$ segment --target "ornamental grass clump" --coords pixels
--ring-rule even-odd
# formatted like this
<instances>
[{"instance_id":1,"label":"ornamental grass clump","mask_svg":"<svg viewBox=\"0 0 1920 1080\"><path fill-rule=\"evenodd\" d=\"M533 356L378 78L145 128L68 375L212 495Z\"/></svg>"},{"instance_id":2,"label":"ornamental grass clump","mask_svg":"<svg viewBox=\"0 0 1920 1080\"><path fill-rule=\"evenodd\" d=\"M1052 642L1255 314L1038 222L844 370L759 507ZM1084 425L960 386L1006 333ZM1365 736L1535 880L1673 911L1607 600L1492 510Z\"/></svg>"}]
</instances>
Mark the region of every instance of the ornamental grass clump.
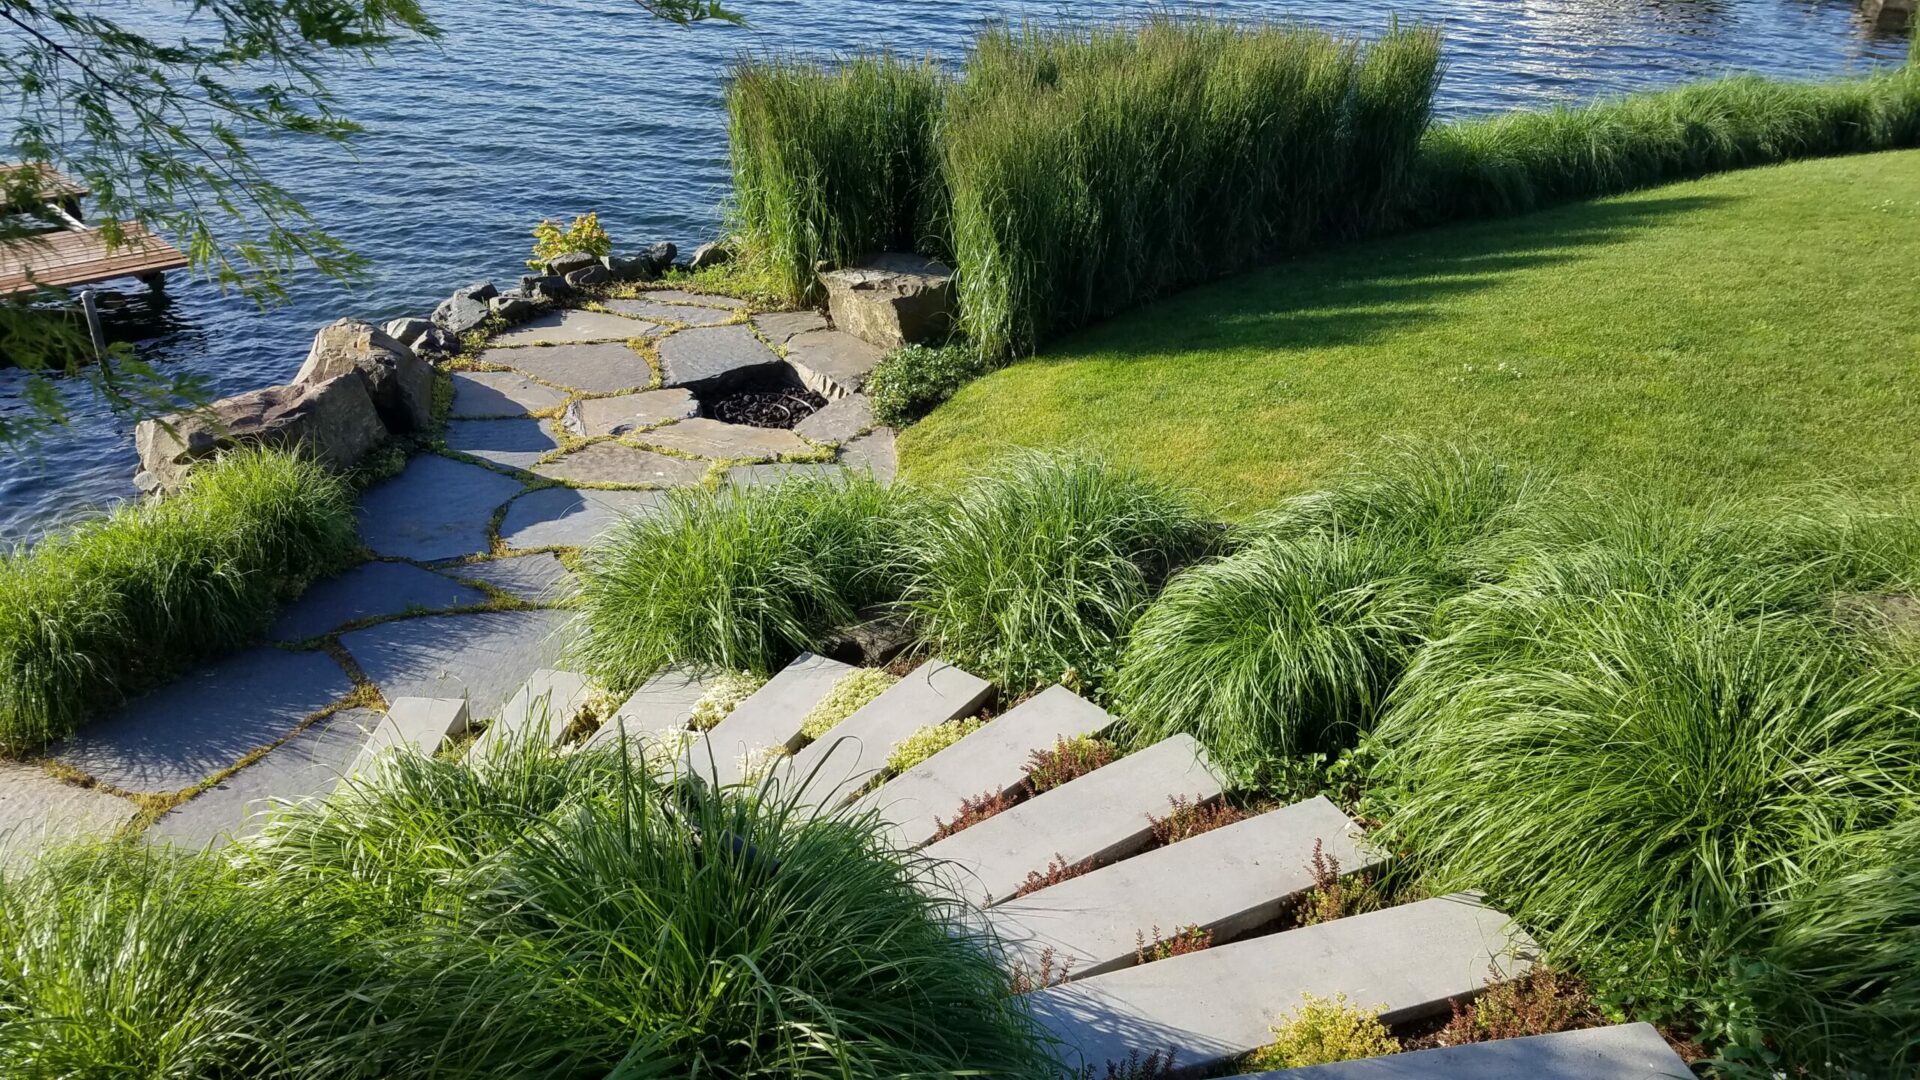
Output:
<instances>
[{"instance_id":1,"label":"ornamental grass clump","mask_svg":"<svg viewBox=\"0 0 1920 1080\"><path fill-rule=\"evenodd\" d=\"M946 658L1015 692L1068 679L1095 686L1111 667L1129 629L1168 575L1177 567L1208 552L1218 542L1220 530L1167 488L1135 471L1085 455L1025 453L984 474L913 522L906 538L914 570L906 589L906 602L918 624Z\"/></svg>"},{"instance_id":2,"label":"ornamental grass clump","mask_svg":"<svg viewBox=\"0 0 1920 1080\"><path fill-rule=\"evenodd\" d=\"M237 648L263 631L279 608L313 580L346 567L359 553L353 496L347 482L311 461L278 451L240 450L194 470L180 491L157 501L124 504L111 513L0 557L0 752L23 753L70 734L90 717L175 674L190 663Z\"/></svg>"}]
</instances>

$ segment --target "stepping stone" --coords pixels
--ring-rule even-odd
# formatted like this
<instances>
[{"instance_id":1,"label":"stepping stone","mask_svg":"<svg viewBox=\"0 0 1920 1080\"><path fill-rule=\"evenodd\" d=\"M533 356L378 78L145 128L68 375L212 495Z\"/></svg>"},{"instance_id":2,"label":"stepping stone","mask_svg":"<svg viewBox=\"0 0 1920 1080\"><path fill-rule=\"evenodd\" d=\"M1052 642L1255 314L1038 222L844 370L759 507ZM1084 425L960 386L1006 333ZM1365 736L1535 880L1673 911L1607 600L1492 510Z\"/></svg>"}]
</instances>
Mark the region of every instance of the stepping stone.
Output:
<instances>
[{"instance_id":1,"label":"stepping stone","mask_svg":"<svg viewBox=\"0 0 1920 1080\"><path fill-rule=\"evenodd\" d=\"M1136 852L1151 839L1150 814L1164 814L1170 798L1182 796L1197 804L1220 796L1221 781L1213 771L1201 746L1189 736L1181 733L1017 805L923 849L930 860L951 862L936 873L952 894L983 907L1011 898L1026 882L1030 872L1044 872L1057 856L1071 865L1108 863Z\"/></svg>"},{"instance_id":2,"label":"stepping stone","mask_svg":"<svg viewBox=\"0 0 1920 1080\"><path fill-rule=\"evenodd\" d=\"M781 774L791 782L806 782L805 804L832 808L880 774L894 747L921 728L975 714L993 698L993 685L961 669L938 661L927 661L841 722L827 735L797 752Z\"/></svg>"},{"instance_id":3,"label":"stepping stone","mask_svg":"<svg viewBox=\"0 0 1920 1080\"><path fill-rule=\"evenodd\" d=\"M160 817L147 832L147 840L196 850L219 846L257 833L281 802L302 801L331 793L383 718L371 709L348 709L316 723L266 755Z\"/></svg>"},{"instance_id":4,"label":"stepping stone","mask_svg":"<svg viewBox=\"0 0 1920 1080\"><path fill-rule=\"evenodd\" d=\"M1637 1023L1417 1051L1331 1064L1255 1074L1241 1080L1673 1080L1694 1075L1651 1024Z\"/></svg>"},{"instance_id":5,"label":"stepping stone","mask_svg":"<svg viewBox=\"0 0 1920 1080\"><path fill-rule=\"evenodd\" d=\"M712 393L738 384L757 375L779 374L781 360L743 324L680 331L661 340L658 346L663 387L685 387L700 395Z\"/></svg>"},{"instance_id":6,"label":"stepping stone","mask_svg":"<svg viewBox=\"0 0 1920 1080\"><path fill-rule=\"evenodd\" d=\"M1347 874L1376 865L1381 859L1359 843L1360 830L1325 797L1315 797L1130 858L997 906L986 912L986 921L998 934L1011 968L1038 972L1050 950L1057 970L1070 962L1072 977L1090 977L1134 964L1141 934L1151 936L1156 926L1169 935L1193 925L1213 932L1217 944L1279 919L1288 900L1315 886L1311 865L1316 845Z\"/></svg>"},{"instance_id":7,"label":"stepping stone","mask_svg":"<svg viewBox=\"0 0 1920 1080\"><path fill-rule=\"evenodd\" d=\"M497 508L525 488L522 482L483 467L433 454L415 455L400 474L373 487L362 495L359 513L362 542L377 555L428 561L485 553L492 549L489 528Z\"/></svg>"},{"instance_id":8,"label":"stepping stone","mask_svg":"<svg viewBox=\"0 0 1920 1080\"><path fill-rule=\"evenodd\" d=\"M886 355L881 349L861 339L837 330L818 330L796 335L785 343L786 361L793 367L807 387L831 399L844 397L862 391L869 375Z\"/></svg>"},{"instance_id":9,"label":"stepping stone","mask_svg":"<svg viewBox=\"0 0 1920 1080\"><path fill-rule=\"evenodd\" d=\"M400 697L466 698L477 720L496 716L501 703L539 668L551 666L563 650L570 614L552 609L436 616L385 624L343 635L339 641L390 702Z\"/></svg>"},{"instance_id":10,"label":"stepping stone","mask_svg":"<svg viewBox=\"0 0 1920 1080\"><path fill-rule=\"evenodd\" d=\"M896 432L892 427L882 427L847 443L841 448L838 458L840 464L857 473L865 473L882 485L891 485L897 474Z\"/></svg>"},{"instance_id":11,"label":"stepping stone","mask_svg":"<svg viewBox=\"0 0 1920 1080\"><path fill-rule=\"evenodd\" d=\"M840 445L873 428L875 421L870 399L861 394L854 394L830 402L823 408L800 421L793 429L796 434L817 443Z\"/></svg>"},{"instance_id":12,"label":"stepping stone","mask_svg":"<svg viewBox=\"0 0 1920 1080\"><path fill-rule=\"evenodd\" d=\"M848 665L810 653L801 655L746 700L685 752L683 759L685 769L720 787L737 783L743 779L743 757L776 748L793 751L802 744L801 725L807 713L830 692L837 681L853 669Z\"/></svg>"},{"instance_id":13,"label":"stepping stone","mask_svg":"<svg viewBox=\"0 0 1920 1080\"><path fill-rule=\"evenodd\" d=\"M550 433L544 420L534 419L501 419L497 420L456 420L448 424L445 437L448 449L513 469L528 470L543 456L560 448L560 441Z\"/></svg>"},{"instance_id":14,"label":"stepping stone","mask_svg":"<svg viewBox=\"0 0 1920 1080\"><path fill-rule=\"evenodd\" d=\"M485 350L477 359L479 363L507 367L550 385L587 393L608 393L645 389L654 383L654 373L646 358L624 343L602 343Z\"/></svg>"},{"instance_id":15,"label":"stepping stone","mask_svg":"<svg viewBox=\"0 0 1920 1080\"><path fill-rule=\"evenodd\" d=\"M669 731L686 729L690 724L695 706L711 685L711 677L690 672L670 669L654 677L633 693L587 741L589 746L610 743L623 734L630 741Z\"/></svg>"},{"instance_id":16,"label":"stepping stone","mask_svg":"<svg viewBox=\"0 0 1920 1080\"><path fill-rule=\"evenodd\" d=\"M130 792L169 793L185 789L236 763L247 754L276 742L355 689L347 673L324 652L293 652L263 646L236 654L194 672L131 703L82 729L55 757L103 783Z\"/></svg>"},{"instance_id":17,"label":"stepping stone","mask_svg":"<svg viewBox=\"0 0 1920 1080\"><path fill-rule=\"evenodd\" d=\"M562 344L623 341L648 335L658 330L657 326L618 315L575 309L567 309L544 314L518 327L497 335L488 343L492 346L530 346L542 344Z\"/></svg>"},{"instance_id":18,"label":"stepping stone","mask_svg":"<svg viewBox=\"0 0 1920 1080\"><path fill-rule=\"evenodd\" d=\"M130 821L136 808L132 802L107 793L57 780L35 765L0 761L0 870L18 869L43 849L64 842L109 834Z\"/></svg>"},{"instance_id":19,"label":"stepping stone","mask_svg":"<svg viewBox=\"0 0 1920 1080\"><path fill-rule=\"evenodd\" d=\"M603 442L588 445L561 458L535 467L534 473L551 479L575 483L659 487L688 486L699 483L709 469L708 463L663 455L614 442Z\"/></svg>"},{"instance_id":20,"label":"stepping stone","mask_svg":"<svg viewBox=\"0 0 1920 1080\"><path fill-rule=\"evenodd\" d=\"M504 546L515 550L555 547L586 547L624 518L655 513L668 500L665 491L604 491L554 487L529 492L510 504L499 529ZM458 567L457 573L469 572L470 566Z\"/></svg>"},{"instance_id":21,"label":"stepping stone","mask_svg":"<svg viewBox=\"0 0 1920 1080\"><path fill-rule=\"evenodd\" d=\"M567 428L579 437L623 436L664 423L696 417L701 406L693 394L682 388L641 392L611 397L579 400L569 407L563 420Z\"/></svg>"},{"instance_id":22,"label":"stepping stone","mask_svg":"<svg viewBox=\"0 0 1920 1080\"><path fill-rule=\"evenodd\" d=\"M657 289L645 293L646 298L665 303L693 304L737 310L743 310L748 306L746 302L736 298L712 294L705 294L673 289Z\"/></svg>"},{"instance_id":23,"label":"stepping stone","mask_svg":"<svg viewBox=\"0 0 1920 1080\"><path fill-rule=\"evenodd\" d=\"M708 458L736 460L773 459L783 456L814 453L815 448L790 430L727 423L707 418L693 418L635 436L635 440L650 446Z\"/></svg>"},{"instance_id":24,"label":"stepping stone","mask_svg":"<svg viewBox=\"0 0 1920 1080\"><path fill-rule=\"evenodd\" d=\"M766 339L777 345L783 345L796 335L813 331L827 329L829 325L825 317L814 311L791 311L759 315L752 318L752 323Z\"/></svg>"},{"instance_id":25,"label":"stepping stone","mask_svg":"<svg viewBox=\"0 0 1920 1080\"><path fill-rule=\"evenodd\" d=\"M1212 948L1045 989L1026 996L1029 1009L1045 1033L1058 1039L1070 1067L1079 1062L1099 1068L1107 1061L1124 1062L1132 1051L1172 1050L1181 1069L1206 1069L1271 1042L1270 1025L1301 1004L1304 992L1327 998L1341 992L1361 1008L1383 1007L1380 1019L1388 1027L1445 1012L1451 999L1473 996L1487 985L1496 970L1505 978L1524 973L1533 944L1507 917L1462 894L1425 901Z\"/></svg>"},{"instance_id":26,"label":"stepping stone","mask_svg":"<svg viewBox=\"0 0 1920 1080\"><path fill-rule=\"evenodd\" d=\"M416 697L401 697L392 702L386 716L380 721L345 775L365 775L379 755L391 750L402 749L428 756L435 754L450 739L465 732L471 726L468 703L463 699L443 699Z\"/></svg>"},{"instance_id":27,"label":"stepping stone","mask_svg":"<svg viewBox=\"0 0 1920 1080\"><path fill-rule=\"evenodd\" d=\"M845 484L849 475L848 471L839 465L830 463L770 463L734 466L725 471L724 481L727 485L746 488L775 485L799 478L824 480L833 484Z\"/></svg>"},{"instance_id":28,"label":"stepping stone","mask_svg":"<svg viewBox=\"0 0 1920 1080\"><path fill-rule=\"evenodd\" d=\"M559 407L566 402L566 395L513 372L463 372L452 373L454 393L450 415L453 419L522 417L534 412L545 412Z\"/></svg>"},{"instance_id":29,"label":"stepping stone","mask_svg":"<svg viewBox=\"0 0 1920 1080\"><path fill-rule=\"evenodd\" d=\"M365 619L485 604L488 595L435 573L404 563L368 562L310 587L300 599L284 611L268 634L275 641L299 641L313 638Z\"/></svg>"},{"instance_id":30,"label":"stepping stone","mask_svg":"<svg viewBox=\"0 0 1920 1080\"><path fill-rule=\"evenodd\" d=\"M507 557L459 565L449 569L445 572L462 580L482 582L520 600L536 603L553 601L565 593L570 576L566 568L553 553L540 553L530 555Z\"/></svg>"},{"instance_id":31,"label":"stepping stone","mask_svg":"<svg viewBox=\"0 0 1920 1080\"><path fill-rule=\"evenodd\" d=\"M485 761L521 740L535 740L545 746L557 746L586 709L592 692L589 680L576 673L544 668L535 671L500 709L498 716L469 750L468 759Z\"/></svg>"},{"instance_id":32,"label":"stepping stone","mask_svg":"<svg viewBox=\"0 0 1920 1080\"><path fill-rule=\"evenodd\" d=\"M1025 768L1034 752L1052 749L1060 739L1094 734L1113 726L1113 716L1058 684L1024 702L865 797L862 805L873 807L890 823L894 839L903 846L916 847L932 841L942 821L956 818L963 801L985 795L1010 795L1025 783Z\"/></svg>"},{"instance_id":33,"label":"stepping stone","mask_svg":"<svg viewBox=\"0 0 1920 1080\"><path fill-rule=\"evenodd\" d=\"M708 326L724 323L736 317L736 311L725 308L702 305L679 305L658 303L646 300L608 300L602 305L624 316L659 322L675 322L695 326Z\"/></svg>"}]
</instances>

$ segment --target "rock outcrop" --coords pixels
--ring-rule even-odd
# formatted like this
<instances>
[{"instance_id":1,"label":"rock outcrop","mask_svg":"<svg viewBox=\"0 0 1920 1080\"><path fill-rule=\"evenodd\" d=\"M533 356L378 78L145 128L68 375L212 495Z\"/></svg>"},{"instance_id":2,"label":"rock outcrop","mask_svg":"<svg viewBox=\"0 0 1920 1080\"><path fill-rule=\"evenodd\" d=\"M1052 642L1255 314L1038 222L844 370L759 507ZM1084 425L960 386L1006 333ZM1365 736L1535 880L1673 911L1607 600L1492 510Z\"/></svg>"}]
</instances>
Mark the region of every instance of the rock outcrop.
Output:
<instances>
[{"instance_id":1,"label":"rock outcrop","mask_svg":"<svg viewBox=\"0 0 1920 1080\"><path fill-rule=\"evenodd\" d=\"M821 272L820 278L827 291L831 316L836 328L886 350L906 344L943 338L953 325L954 295L951 269L938 262L917 255L890 253L871 257L854 266Z\"/></svg>"},{"instance_id":2,"label":"rock outcrop","mask_svg":"<svg viewBox=\"0 0 1920 1080\"><path fill-rule=\"evenodd\" d=\"M414 354L411 349L383 331L365 323L343 318L318 331L307 359L293 381L296 386L323 383L343 375L356 374L363 380L378 416L389 432L401 434L424 430L431 424L434 374L431 365Z\"/></svg>"},{"instance_id":3,"label":"rock outcrop","mask_svg":"<svg viewBox=\"0 0 1920 1080\"><path fill-rule=\"evenodd\" d=\"M179 487L192 465L238 446L264 446L302 450L324 464L343 469L351 467L388 435L359 372L349 372L323 381L265 388L218 401L201 410L143 422L136 428L135 441L142 467L135 480L143 492L167 492Z\"/></svg>"}]
</instances>

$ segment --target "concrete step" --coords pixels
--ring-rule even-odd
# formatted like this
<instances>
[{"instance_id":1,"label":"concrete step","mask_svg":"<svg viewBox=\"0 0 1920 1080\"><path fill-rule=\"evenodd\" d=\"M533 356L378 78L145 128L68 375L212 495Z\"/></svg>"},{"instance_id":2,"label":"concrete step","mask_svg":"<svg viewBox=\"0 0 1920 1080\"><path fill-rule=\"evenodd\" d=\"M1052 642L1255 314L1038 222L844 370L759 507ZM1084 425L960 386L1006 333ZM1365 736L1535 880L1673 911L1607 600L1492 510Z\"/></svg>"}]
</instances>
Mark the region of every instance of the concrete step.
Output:
<instances>
[{"instance_id":1,"label":"concrete step","mask_svg":"<svg viewBox=\"0 0 1920 1080\"><path fill-rule=\"evenodd\" d=\"M1108 1061L1125 1061L1130 1052L1172 1051L1181 1069L1207 1068L1270 1043L1272 1023L1297 1007L1306 993L1325 998L1342 992L1357 1007L1380 1010L1388 1026L1444 1012L1452 999L1474 996L1493 978L1524 974L1534 944L1505 916L1462 894L1411 904L1213 948L1044 989L1026 997L1031 1011L1046 1032L1060 1040L1070 1065L1080 1061L1099 1069Z\"/></svg>"},{"instance_id":2,"label":"concrete step","mask_svg":"<svg viewBox=\"0 0 1920 1080\"><path fill-rule=\"evenodd\" d=\"M1398 1054L1362 1060L1255 1074L1241 1080L1692 1080L1693 1073L1650 1024L1637 1023Z\"/></svg>"},{"instance_id":3,"label":"concrete step","mask_svg":"<svg viewBox=\"0 0 1920 1080\"><path fill-rule=\"evenodd\" d=\"M739 783L743 775L742 758L775 747L791 751L801 745L801 724L809 710L829 693L837 680L853 669L846 664L810 653L802 654L688 749L682 760L685 771L721 786Z\"/></svg>"},{"instance_id":4,"label":"concrete step","mask_svg":"<svg viewBox=\"0 0 1920 1080\"><path fill-rule=\"evenodd\" d=\"M1025 782L1024 768L1035 751L1051 749L1061 739L1094 734L1112 725L1114 717L1062 686L1054 686L1019 705L899 777L894 778L861 800L862 806L878 810L900 845L913 848L933 841L939 826L937 819L952 821L964 800L986 795L1009 795Z\"/></svg>"},{"instance_id":5,"label":"concrete step","mask_svg":"<svg viewBox=\"0 0 1920 1080\"><path fill-rule=\"evenodd\" d=\"M826 735L798 752L779 772L785 782L806 784L800 800L807 805L832 807L856 793L880 773L893 749L920 728L977 713L993 697L993 685L963 670L935 660L924 663L841 722Z\"/></svg>"},{"instance_id":6,"label":"concrete step","mask_svg":"<svg viewBox=\"0 0 1920 1080\"><path fill-rule=\"evenodd\" d=\"M591 692L590 681L584 676L570 672L542 668L535 671L501 708L499 716L489 725L468 752L469 759L480 760L494 756L516 740L537 739L548 745L556 745L585 711Z\"/></svg>"},{"instance_id":7,"label":"concrete step","mask_svg":"<svg viewBox=\"0 0 1920 1080\"><path fill-rule=\"evenodd\" d=\"M1150 837L1150 814L1164 813L1170 797L1181 796L1198 803L1218 797L1223 787L1198 743L1182 733L1036 797L925 848L924 853L940 863L926 887L944 889L981 907L1009 899L1025 882L1030 871L1043 871L1057 855L1073 865L1089 860L1102 865L1138 851Z\"/></svg>"},{"instance_id":8,"label":"concrete step","mask_svg":"<svg viewBox=\"0 0 1920 1080\"><path fill-rule=\"evenodd\" d=\"M710 676L670 668L651 679L632 694L586 741L589 746L610 744L623 732L626 739L635 740L688 727L695 706L711 685Z\"/></svg>"},{"instance_id":9,"label":"concrete step","mask_svg":"<svg viewBox=\"0 0 1920 1080\"><path fill-rule=\"evenodd\" d=\"M465 732L470 726L470 714L466 700L417 697L402 697L394 700L347 772L349 776L364 773L381 753L403 746L428 757L434 754L451 738Z\"/></svg>"},{"instance_id":10,"label":"concrete step","mask_svg":"<svg viewBox=\"0 0 1920 1080\"><path fill-rule=\"evenodd\" d=\"M1381 861L1357 842L1362 832L1336 806L1320 796L1125 860L990 909L985 916L1006 950L1010 968L1040 971L1043 951L1052 950L1054 971L1066 966L1072 978L1090 977L1134 964L1141 934L1151 944L1155 926L1168 937L1192 925L1213 931L1218 944L1278 918L1287 901L1313 887L1311 860L1317 844L1348 873Z\"/></svg>"}]
</instances>

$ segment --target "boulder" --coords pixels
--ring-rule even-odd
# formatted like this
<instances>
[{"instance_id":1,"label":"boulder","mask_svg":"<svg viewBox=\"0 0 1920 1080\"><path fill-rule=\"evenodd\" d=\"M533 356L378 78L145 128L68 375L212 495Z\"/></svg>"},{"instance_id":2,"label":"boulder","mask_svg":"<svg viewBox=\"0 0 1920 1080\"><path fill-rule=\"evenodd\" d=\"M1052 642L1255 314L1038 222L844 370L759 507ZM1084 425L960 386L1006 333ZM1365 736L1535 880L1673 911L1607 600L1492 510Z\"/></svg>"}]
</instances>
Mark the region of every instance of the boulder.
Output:
<instances>
[{"instance_id":1,"label":"boulder","mask_svg":"<svg viewBox=\"0 0 1920 1080\"><path fill-rule=\"evenodd\" d=\"M916 641L916 636L912 626L905 616L879 607L860 611L861 621L833 632L820 643L819 654L850 665L869 667L885 667Z\"/></svg>"},{"instance_id":2,"label":"boulder","mask_svg":"<svg viewBox=\"0 0 1920 1080\"><path fill-rule=\"evenodd\" d=\"M306 361L293 380L295 385L319 384L346 374L357 374L365 383L369 396L387 430L397 434L423 430L431 425L434 375L431 365L383 331L365 323L343 318L318 331Z\"/></svg>"},{"instance_id":3,"label":"boulder","mask_svg":"<svg viewBox=\"0 0 1920 1080\"><path fill-rule=\"evenodd\" d=\"M390 321L383 329L387 335L411 349L417 348L420 342L436 329L433 323L428 319L410 317Z\"/></svg>"},{"instance_id":4,"label":"boulder","mask_svg":"<svg viewBox=\"0 0 1920 1080\"><path fill-rule=\"evenodd\" d=\"M596 262L573 271L565 275L564 279L567 285L577 288L583 288L604 284L613 280L613 275L607 268Z\"/></svg>"},{"instance_id":5,"label":"boulder","mask_svg":"<svg viewBox=\"0 0 1920 1080\"><path fill-rule=\"evenodd\" d=\"M520 292L538 302L557 302L571 295L575 291L567 285L564 278L551 275L530 275L521 277Z\"/></svg>"},{"instance_id":6,"label":"boulder","mask_svg":"<svg viewBox=\"0 0 1920 1080\"><path fill-rule=\"evenodd\" d=\"M719 242L711 242L696 247L689 260L689 267L696 271L710 267L719 266L731 261L733 254L730 248Z\"/></svg>"},{"instance_id":7,"label":"boulder","mask_svg":"<svg viewBox=\"0 0 1920 1080\"><path fill-rule=\"evenodd\" d=\"M678 249L673 243L664 241L651 244L642 255L649 263L656 275L663 273L672 266L678 254Z\"/></svg>"},{"instance_id":8,"label":"boulder","mask_svg":"<svg viewBox=\"0 0 1920 1080\"><path fill-rule=\"evenodd\" d=\"M434 323L457 338L481 326L491 313L487 303L499 293L490 282L482 282L458 290L435 310L432 317Z\"/></svg>"},{"instance_id":9,"label":"boulder","mask_svg":"<svg viewBox=\"0 0 1920 1080\"><path fill-rule=\"evenodd\" d=\"M509 324L517 324L533 317L539 311L539 305L527 295L515 290L493 298L489 303L491 310Z\"/></svg>"},{"instance_id":10,"label":"boulder","mask_svg":"<svg viewBox=\"0 0 1920 1080\"><path fill-rule=\"evenodd\" d=\"M648 281L658 277L658 269L650 258L644 255L632 257L610 256L604 258L600 261L618 281Z\"/></svg>"},{"instance_id":11,"label":"boulder","mask_svg":"<svg viewBox=\"0 0 1920 1080\"><path fill-rule=\"evenodd\" d=\"M415 343L412 347L416 355L425 356L431 354L449 355L459 350L459 341L455 336L438 326L434 326L427 335Z\"/></svg>"},{"instance_id":12,"label":"boulder","mask_svg":"<svg viewBox=\"0 0 1920 1080\"><path fill-rule=\"evenodd\" d=\"M178 487L194 464L238 446L259 445L287 449L300 448L322 463L341 470L352 466L388 435L360 374L351 372L320 382L270 387L218 401L201 410L140 423L134 437L142 468L135 481L144 492L168 492Z\"/></svg>"},{"instance_id":13,"label":"boulder","mask_svg":"<svg viewBox=\"0 0 1920 1080\"><path fill-rule=\"evenodd\" d=\"M598 264L599 260L595 255L585 252L566 252L547 261L547 274L564 277L576 271Z\"/></svg>"},{"instance_id":14,"label":"boulder","mask_svg":"<svg viewBox=\"0 0 1920 1080\"><path fill-rule=\"evenodd\" d=\"M954 295L951 269L938 262L914 254L888 253L868 258L853 266L824 272L819 275L828 295L830 314L837 328L885 349L946 337L953 323Z\"/></svg>"}]
</instances>

